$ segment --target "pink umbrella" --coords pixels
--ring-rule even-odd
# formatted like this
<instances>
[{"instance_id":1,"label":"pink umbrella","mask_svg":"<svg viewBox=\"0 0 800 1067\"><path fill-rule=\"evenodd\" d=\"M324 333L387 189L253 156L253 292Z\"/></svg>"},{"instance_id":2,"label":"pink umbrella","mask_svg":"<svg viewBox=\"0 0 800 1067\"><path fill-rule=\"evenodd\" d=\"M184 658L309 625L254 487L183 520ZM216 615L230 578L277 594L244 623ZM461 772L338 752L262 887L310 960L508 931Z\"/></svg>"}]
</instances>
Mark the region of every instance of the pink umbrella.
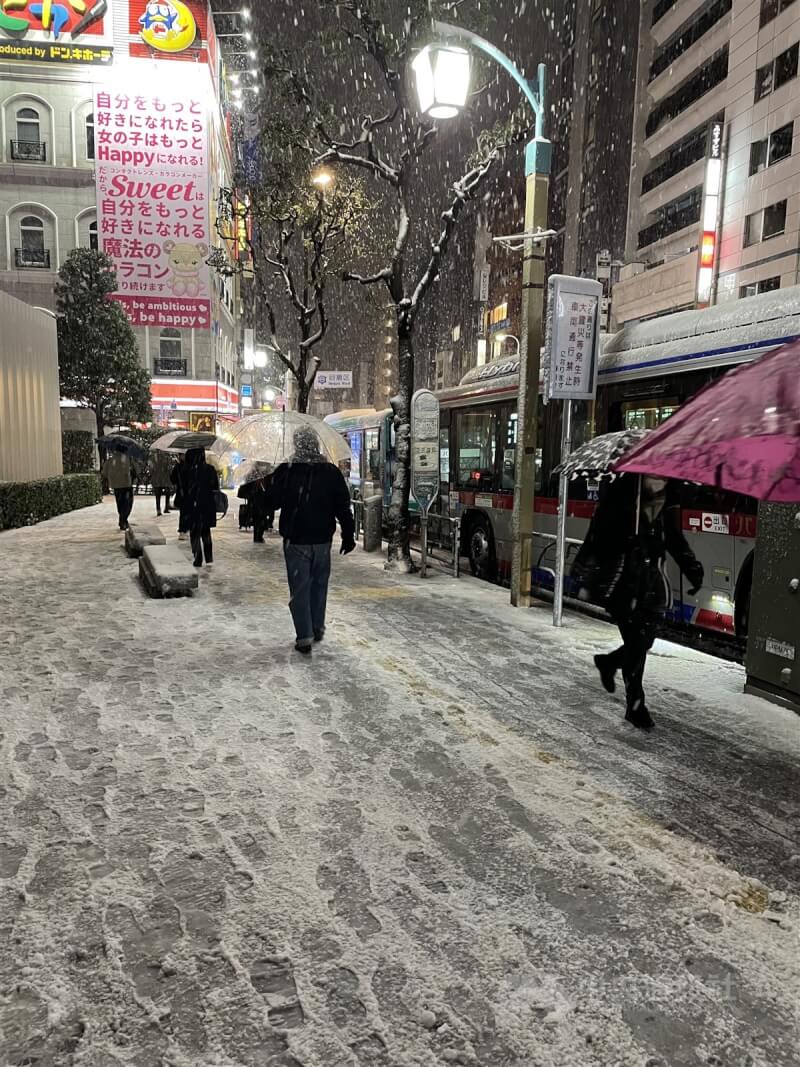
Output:
<instances>
[{"instance_id":1,"label":"pink umbrella","mask_svg":"<svg viewBox=\"0 0 800 1067\"><path fill-rule=\"evenodd\" d=\"M777 503L800 502L800 341L794 341L753 362L738 367L702 390L614 466L614 470L697 482Z\"/></svg>"}]
</instances>

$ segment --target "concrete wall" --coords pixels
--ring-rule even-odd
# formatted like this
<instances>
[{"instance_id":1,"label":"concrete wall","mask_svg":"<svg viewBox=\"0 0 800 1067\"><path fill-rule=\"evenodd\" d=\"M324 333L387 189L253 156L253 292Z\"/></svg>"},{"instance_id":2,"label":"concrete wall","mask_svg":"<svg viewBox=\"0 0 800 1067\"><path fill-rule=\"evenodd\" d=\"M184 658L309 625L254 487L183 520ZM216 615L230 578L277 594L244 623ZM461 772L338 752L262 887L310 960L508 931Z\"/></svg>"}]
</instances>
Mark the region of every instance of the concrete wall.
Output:
<instances>
[{"instance_id":1,"label":"concrete wall","mask_svg":"<svg viewBox=\"0 0 800 1067\"><path fill-rule=\"evenodd\" d=\"M61 427L56 325L52 317L0 292L0 481L26 481L62 474Z\"/></svg>"}]
</instances>

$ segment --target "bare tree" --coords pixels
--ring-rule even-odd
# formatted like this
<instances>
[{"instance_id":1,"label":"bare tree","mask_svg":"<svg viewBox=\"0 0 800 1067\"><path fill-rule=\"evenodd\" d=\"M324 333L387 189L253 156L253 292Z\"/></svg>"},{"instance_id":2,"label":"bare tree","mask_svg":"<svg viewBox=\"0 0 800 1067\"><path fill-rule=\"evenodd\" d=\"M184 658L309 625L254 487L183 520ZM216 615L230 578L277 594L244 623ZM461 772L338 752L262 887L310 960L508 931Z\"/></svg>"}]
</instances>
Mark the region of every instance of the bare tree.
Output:
<instances>
[{"instance_id":1,"label":"bare tree","mask_svg":"<svg viewBox=\"0 0 800 1067\"><path fill-rule=\"evenodd\" d=\"M326 188L314 186L312 173L308 169L291 188L274 186L268 178L258 183L220 191L216 226L218 235L229 245L232 254L211 254L210 263L221 273L250 273L254 277L257 305L263 310L270 348L296 381L296 409L305 413L320 361L313 351L325 337L329 322L327 295L328 281L341 273L346 241L367 206L360 183L344 175Z\"/></svg>"},{"instance_id":2,"label":"bare tree","mask_svg":"<svg viewBox=\"0 0 800 1067\"><path fill-rule=\"evenodd\" d=\"M410 0L398 26L390 0L320 0L320 9L331 13L329 37L341 47L364 57L363 70L354 78L356 98L337 108L334 103L321 106L306 64L273 62L267 74L284 78L298 104L303 105L317 147L316 164L335 166L366 175L372 187L382 188L381 213L393 217L394 234L387 251L373 249L377 268L369 272L345 271L344 279L366 286L385 285L395 319L398 345L399 389L393 400L397 462L388 519L390 528L389 565L410 567L409 539L410 453L410 407L414 384L414 328L421 306L431 290L464 208L481 191L495 163L509 146L522 140L529 132L516 115L477 136L473 152L461 161L462 175L443 192L443 204L428 238L416 233L424 229L423 217L415 207L413 191L438 131L436 124L419 115L410 93L410 65L418 44L431 27L431 18L462 16L465 0L437 3L432 0Z\"/></svg>"}]
</instances>

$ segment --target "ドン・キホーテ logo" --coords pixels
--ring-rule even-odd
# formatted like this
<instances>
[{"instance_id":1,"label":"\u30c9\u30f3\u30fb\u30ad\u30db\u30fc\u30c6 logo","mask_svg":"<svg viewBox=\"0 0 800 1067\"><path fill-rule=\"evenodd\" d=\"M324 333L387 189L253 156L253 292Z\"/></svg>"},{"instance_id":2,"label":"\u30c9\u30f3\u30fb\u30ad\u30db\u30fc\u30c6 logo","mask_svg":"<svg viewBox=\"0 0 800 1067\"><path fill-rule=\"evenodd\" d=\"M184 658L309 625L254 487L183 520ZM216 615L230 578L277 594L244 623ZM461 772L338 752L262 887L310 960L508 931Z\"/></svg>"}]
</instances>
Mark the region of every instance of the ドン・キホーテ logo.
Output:
<instances>
[{"instance_id":1,"label":"\u30c9\u30f3\u30fb\u30ad\u30db\u30fc\u30c6 logo","mask_svg":"<svg viewBox=\"0 0 800 1067\"><path fill-rule=\"evenodd\" d=\"M180 52L188 48L194 43L197 36L197 23L188 6L180 0L151 0L146 5L143 13L139 19L140 35L145 44L159 51L170 53Z\"/></svg>"}]
</instances>

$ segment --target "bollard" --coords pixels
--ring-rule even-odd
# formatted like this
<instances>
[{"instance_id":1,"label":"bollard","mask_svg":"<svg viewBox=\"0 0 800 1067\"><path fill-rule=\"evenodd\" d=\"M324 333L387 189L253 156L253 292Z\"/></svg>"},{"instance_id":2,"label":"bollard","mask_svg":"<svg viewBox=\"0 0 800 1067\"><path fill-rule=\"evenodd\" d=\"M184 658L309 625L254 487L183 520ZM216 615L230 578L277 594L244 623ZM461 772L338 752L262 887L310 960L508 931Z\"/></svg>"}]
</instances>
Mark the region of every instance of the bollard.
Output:
<instances>
[{"instance_id":1,"label":"bollard","mask_svg":"<svg viewBox=\"0 0 800 1067\"><path fill-rule=\"evenodd\" d=\"M383 500L380 495L375 495L363 500L362 505L363 549L367 552L381 551L382 546L382 510Z\"/></svg>"},{"instance_id":2,"label":"bollard","mask_svg":"<svg viewBox=\"0 0 800 1067\"><path fill-rule=\"evenodd\" d=\"M453 573L455 578L460 578L460 560L461 538L461 517L459 516L453 520Z\"/></svg>"}]
</instances>

